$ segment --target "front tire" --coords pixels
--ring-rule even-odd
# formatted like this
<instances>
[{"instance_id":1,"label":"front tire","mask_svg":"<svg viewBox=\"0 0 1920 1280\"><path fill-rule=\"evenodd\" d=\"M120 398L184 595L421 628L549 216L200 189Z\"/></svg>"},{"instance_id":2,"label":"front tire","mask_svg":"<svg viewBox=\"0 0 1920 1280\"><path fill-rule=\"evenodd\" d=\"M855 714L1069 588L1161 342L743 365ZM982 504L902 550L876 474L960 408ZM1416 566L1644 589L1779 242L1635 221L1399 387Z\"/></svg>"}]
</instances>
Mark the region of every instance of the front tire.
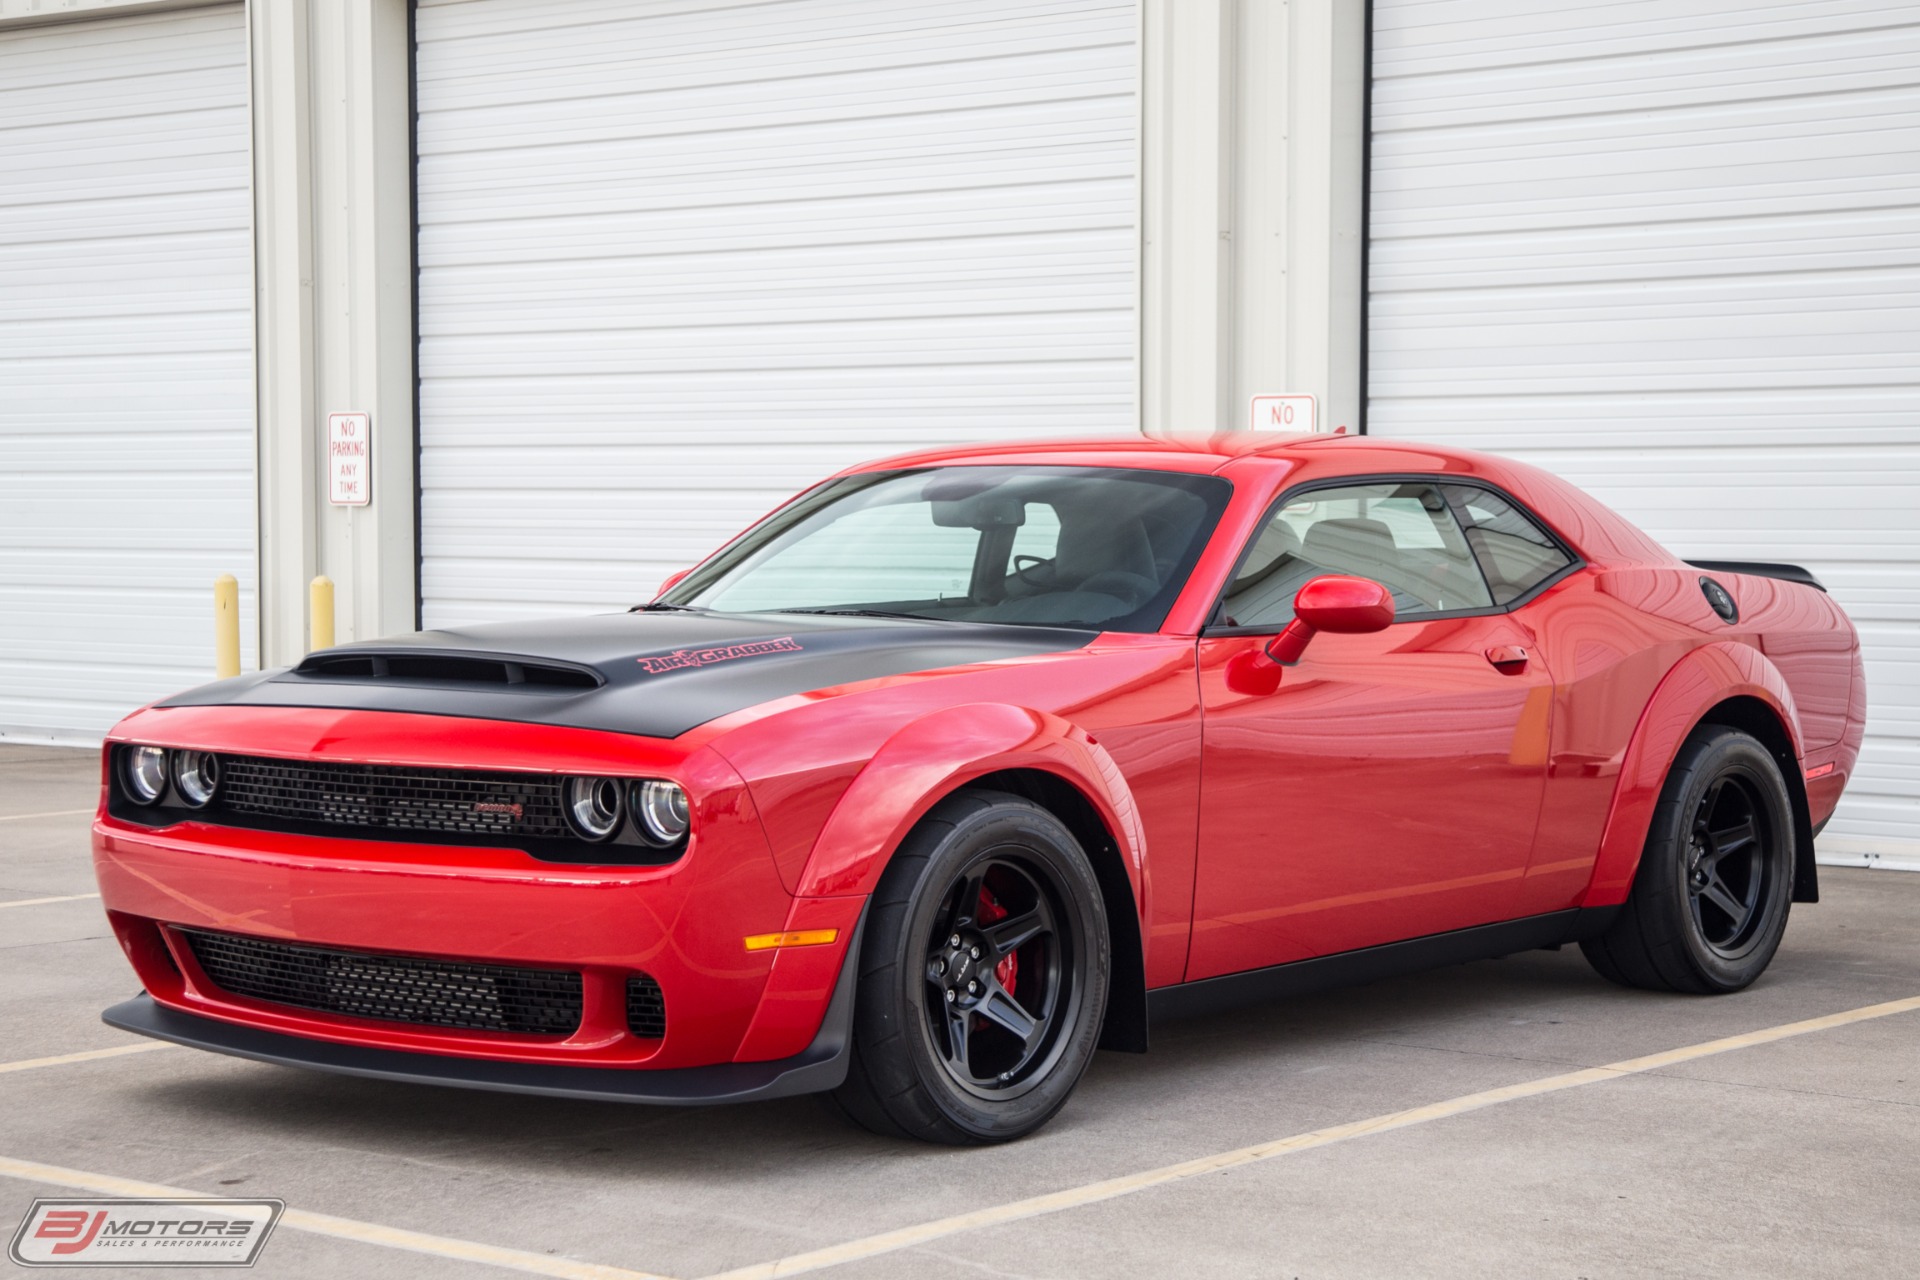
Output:
<instances>
[{"instance_id":1,"label":"front tire","mask_svg":"<svg viewBox=\"0 0 1920 1280\"><path fill-rule=\"evenodd\" d=\"M984 790L959 793L939 803L907 838L881 878L871 903L861 955L849 1076L829 1103L848 1118L877 1133L957 1145L1005 1142L1034 1132L1060 1111L1091 1059L1098 1040L1110 976L1109 936L1100 890L1084 850L1059 820L1036 804L1011 794Z\"/></svg>"},{"instance_id":2,"label":"front tire","mask_svg":"<svg viewBox=\"0 0 1920 1280\"><path fill-rule=\"evenodd\" d=\"M1786 785L1772 754L1752 736L1725 726L1704 725L1696 729L1681 749L1665 783L1629 898L1606 932L1580 946L1594 968L1610 981L1638 988L1700 994L1729 993L1749 986L1767 968L1783 936L1790 908L1794 862L1794 823Z\"/></svg>"}]
</instances>

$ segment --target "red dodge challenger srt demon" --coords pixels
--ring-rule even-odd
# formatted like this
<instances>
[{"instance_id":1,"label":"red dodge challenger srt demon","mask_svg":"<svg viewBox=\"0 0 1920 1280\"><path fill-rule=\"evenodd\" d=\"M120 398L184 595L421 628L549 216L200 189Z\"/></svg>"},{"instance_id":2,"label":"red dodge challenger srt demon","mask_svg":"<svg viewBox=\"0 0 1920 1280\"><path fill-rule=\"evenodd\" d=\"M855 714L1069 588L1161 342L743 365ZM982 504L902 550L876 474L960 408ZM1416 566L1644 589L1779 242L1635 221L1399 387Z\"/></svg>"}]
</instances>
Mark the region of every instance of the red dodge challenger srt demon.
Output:
<instances>
[{"instance_id":1,"label":"red dodge challenger srt demon","mask_svg":"<svg viewBox=\"0 0 1920 1280\"><path fill-rule=\"evenodd\" d=\"M1809 573L1792 565L1680 561L1608 508L1546 473L1498 458L1370 438L1242 436L1025 444L929 452L854 468L799 495L631 613L449 629L319 651L297 665L211 684L130 715L107 741L93 851L105 908L146 992L105 1012L112 1026L227 1054L386 1079L667 1105L815 1094L871 1130L953 1144L1030 1134L1062 1108L1097 1048L1144 1051L1152 1021L1431 966L1574 942L1610 981L1703 995L1744 989L1774 957L1793 903L1817 900L1813 844L1855 766L1865 720L1856 631Z\"/></svg>"}]
</instances>

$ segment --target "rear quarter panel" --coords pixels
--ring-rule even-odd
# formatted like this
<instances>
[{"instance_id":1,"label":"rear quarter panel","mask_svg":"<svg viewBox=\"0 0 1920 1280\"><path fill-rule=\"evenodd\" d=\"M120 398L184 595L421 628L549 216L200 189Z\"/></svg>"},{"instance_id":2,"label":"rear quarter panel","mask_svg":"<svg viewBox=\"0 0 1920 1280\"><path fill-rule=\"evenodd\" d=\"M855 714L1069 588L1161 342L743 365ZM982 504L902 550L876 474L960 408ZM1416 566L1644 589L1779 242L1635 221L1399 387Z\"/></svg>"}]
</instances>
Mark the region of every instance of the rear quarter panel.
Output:
<instances>
[{"instance_id":1,"label":"rear quarter panel","mask_svg":"<svg viewBox=\"0 0 1920 1280\"><path fill-rule=\"evenodd\" d=\"M1649 570L1596 570L1570 578L1525 608L1521 615L1534 633L1554 681L1547 784L1521 901L1522 914L1537 914L1581 905L1593 876L1601 834L1614 807L1624 761L1656 689L1674 667L1706 638L1691 622L1642 607L1660 575Z\"/></svg>"},{"instance_id":2,"label":"rear quarter panel","mask_svg":"<svg viewBox=\"0 0 1920 1280\"><path fill-rule=\"evenodd\" d=\"M1806 746L1812 749L1840 743L1847 733L1858 639L1844 611L1826 594L1803 585L1760 576L1714 572L1711 576L1731 593L1740 609L1739 629L1752 634L1756 645L1782 674L1793 693Z\"/></svg>"},{"instance_id":3,"label":"rear quarter panel","mask_svg":"<svg viewBox=\"0 0 1920 1280\"><path fill-rule=\"evenodd\" d=\"M1750 697L1769 706L1791 739L1801 768L1823 761L1837 766L1807 792L1813 824L1830 813L1852 763L1847 740L1857 752L1859 728L1854 723L1857 640L1842 611L1814 588L1746 575L1713 574L1740 606L1737 622L1727 623L1711 610L1700 587L1702 571L1675 564L1596 566L1527 610L1557 683L1549 781L1529 876L1529 909L1541 911L1621 902L1630 886L1660 788L1682 742L1714 706L1732 697Z\"/></svg>"}]
</instances>

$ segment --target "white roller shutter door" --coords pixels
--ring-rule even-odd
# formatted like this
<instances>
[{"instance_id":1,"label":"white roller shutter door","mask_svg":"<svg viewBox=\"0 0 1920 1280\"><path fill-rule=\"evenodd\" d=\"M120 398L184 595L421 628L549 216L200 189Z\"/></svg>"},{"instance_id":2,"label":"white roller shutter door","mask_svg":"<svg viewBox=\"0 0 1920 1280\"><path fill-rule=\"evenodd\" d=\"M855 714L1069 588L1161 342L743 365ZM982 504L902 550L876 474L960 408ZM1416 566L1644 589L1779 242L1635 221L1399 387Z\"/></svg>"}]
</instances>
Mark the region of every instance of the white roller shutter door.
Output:
<instances>
[{"instance_id":1,"label":"white roller shutter door","mask_svg":"<svg viewBox=\"0 0 1920 1280\"><path fill-rule=\"evenodd\" d=\"M426 625L620 607L639 600L790 492L849 462L913 447L993 438L1126 431L1135 426L1136 24L1133 0L794 0L751 6L696 0L422 2L417 12L422 594Z\"/></svg>"},{"instance_id":2,"label":"white roller shutter door","mask_svg":"<svg viewBox=\"0 0 1920 1280\"><path fill-rule=\"evenodd\" d=\"M1755 5L1749 0L1646 0L1544 5L1525 0L1376 0L1371 192L1369 431L1494 449L1549 467L1616 506L1682 556L1804 562L1849 610L1864 638L1871 709L1861 769L1820 848L1823 856L1920 859L1920 15L1911 4L1850 0Z\"/></svg>"},{"instance_id":3,"label":"white roller shutter door","mask_svg":"<svg viewBox=\"0 0 1920 1280\"><path fill-rule=\"evenodd\" d=\"M255 537L247 40L243 10L234 6L0 31L0 484L0 740L88 742L135 706L213 677L212 584L226 571L242 581L243 635L251 649Z\"/></svg>"}]
</instances>

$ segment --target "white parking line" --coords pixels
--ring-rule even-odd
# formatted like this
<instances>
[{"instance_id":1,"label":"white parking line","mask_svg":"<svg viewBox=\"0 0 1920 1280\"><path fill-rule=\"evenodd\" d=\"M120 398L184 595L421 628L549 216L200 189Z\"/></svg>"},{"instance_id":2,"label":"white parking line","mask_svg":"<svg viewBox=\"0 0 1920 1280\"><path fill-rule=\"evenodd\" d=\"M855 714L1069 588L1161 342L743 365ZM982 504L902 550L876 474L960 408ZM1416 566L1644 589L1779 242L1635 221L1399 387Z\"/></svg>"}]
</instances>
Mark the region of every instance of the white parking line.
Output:
<instances>
[{"instance_id":1,"label":"white parking line","mask_svg":"<svg viewBox=\"0 0 1920 1280\"><path fill-rule=\"evenodd\" d=\"M449 1258L565 1280L666 1280L653 1274L465 1241L289 1208L280 1219L281 1227L360 1243ZM108 1195L145 1198L166 1197L209 1198L206 1193L25 1161L0 1156L0 1176Z\"/></svg>"},{"instance_id":2,"label":"white parking line","mask_svg":"<svg viewBox=\"0 0 1920 1280\"><path fill-rule=\"evenodd\" d=\"M0 901L0 909L93 899L100 898L100 893L83 894L35 898L22 900Z\"/></svg>"},{"instance_id":3,"label":"white parking line","mask_svg":"<svg viewBox=\"0 0 1920 1280\"><path fill-rule=\"evenodd\" d=\"M0 822L81 815L95 813L94 807L85 809L64 811L50 811L24 814L0 815Z\"/></svg>"},{"instance_id":4,"label":"white parking line","mask_svg":"<svg viewBox=\"0 0 1920 1280\"><path fill-rule=\"evenodd\" d=\"M1911 997L1495 1089L1221 1153L1074 1188L944 1218L711 1276L706 1280L770 1280L820 1270L921 1245L943 1237L1050 1214L1209 1174L1358 1138L1443 1119L1477 1109L1656 1070L1713 1055L1920 1009L1920 997Z\"/></svg>"},{"instance_id":5,"label":"white parking line","mask_svg":"<svg viewBox=\"0 0 1920 1280\"><path fill-rule=\"evenodd\" d=\"M180 1047L167 1042L153 1041L142 1041L114 1047L4 1063L0 1063L0 1073L8 1073L96 1060Z\"/></svg>"}]
</instances>

